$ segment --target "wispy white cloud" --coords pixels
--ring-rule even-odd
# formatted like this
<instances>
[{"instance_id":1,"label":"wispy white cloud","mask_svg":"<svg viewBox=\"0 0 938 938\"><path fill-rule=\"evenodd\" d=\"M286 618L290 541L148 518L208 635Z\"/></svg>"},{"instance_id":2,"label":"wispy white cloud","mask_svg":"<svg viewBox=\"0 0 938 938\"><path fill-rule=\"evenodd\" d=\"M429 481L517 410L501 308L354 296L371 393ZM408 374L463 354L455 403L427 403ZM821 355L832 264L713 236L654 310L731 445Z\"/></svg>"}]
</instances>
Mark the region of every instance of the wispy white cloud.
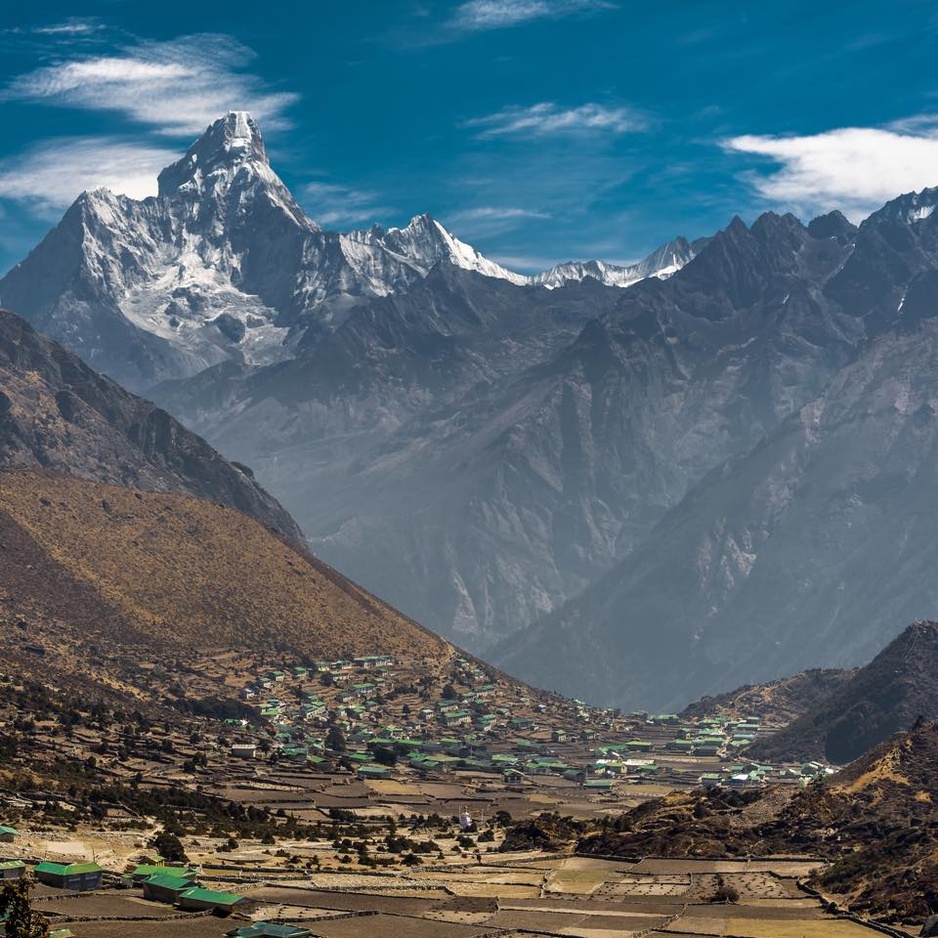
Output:
<instances>
[{"instance_id":1,"label":"wispy white cloud","mask_svg":"<svg viewBox=\"0 0 938 938\"><path fill-rule=\"evenodd\" d=\"M381 204L381 197L373 192L356 189L339 184L314 181L302 186L300 193L300 201L311 217L324 226L348 227L368 225L393 213L393 209Z\"/></svg>"},{"instance_id":2,"label":"wispy white cloud","mask_svg":"<svg viewBox=\"0 0 938 938\"><path fill-rule=\"evenodd\" d=\"M104 25L93 20L88 20L73 18L64 22L45 26L37 26L32 31L40 35L72 37L86 35L102 30Z\"/></svg>"},{"instance_id":3,"label":"wispy white cloud","mask_svg":"<svg viewBox=\"0 0 938 938\"><path fill-rule=\"evenodd\" d=\"M602 0L468 0L458 6L449 24L451 28L462 31L481 31L509 27L537 19L558 19L578 14L592 13L604 10L615 9L615 4Z\"/></svg>"},{"instance_id":4,"label":"wispy white cloud","mask_svg":"<svg viewBox=\"0 0 938 938\"><path fill-rule=\"evenodd\" d=\"M542 102L529 107L510 106L490 115L465 121L465 126L479 128L479 137L514 135L591 134L602 133L615 135L642 131L648 128L648 118L633 109L623 106L609 106L596 103L588 103L567 109L553 102Z\"/></svg>"},{"instance_id":5,"label":"wispy white cloud","mask_svg":"<svg viewBox=\"0 0 938 938\"><path fill-rule=\"evenodd\" d=\"M134 144L112 137L49 139L21 156L0 162L0 197L26 203L42 214L55 217L83 191L101 187L138 199L156 194L156 180L159 170L179 156L172 149Z\"/></svg>"},{"instance_id":6,"label":"wispy white cloud","mask_svg":"<svg viewBox=\"0 0 938 938\"><path fill-rule=\"evenodd\" d=\"M931 126L931 133L912 133L893 129L851 128L838 129L810 136L788 137L744 135L722 141L723 148L728 151L766 157L781 166L768 174L749 172L744 176L762 198L781 207L803 213L839 209L852 220L859 220L898 194L938 185L938 132L933 123L905 124L906 128Z\"/></svg>"},{"instance_id":7,"label":"wispy white cloud","mask_svg":"<svg viewBox=\"0 0 938 938\"><path fill-rule=\"evenodd\" d=\"M548 213L520 208L485 206L481 206L456 213L452 218L459 220L473 221L482 220L505 221L515 219L546 219L550 217Z\"/></svg>"},{"instance_id":8,"label":"wispy white cloud","mask_svg":"<svg viewBox=\"0 0 938 938\"><path fill-rule=\"evenodd\" d=\"M550 219L550 214L545 211L509 206L476 206L446 214L446 223L458 234L469 239L491 237L517 229L532 221Z\"/></svg>"},{"instance_id":9,"label":"wispy white cloud","mask_svg":"<svg viewBox=\"0 0 938 938\"><path fill-rule=\"evenodd\" d=\"M287 126L283 112L298 98L294 93L269 91L257 77L244 71L244 65L254 57L252 51L224 35L191 35L167 42L145 43L105 56L82 57L38 69L13 80L0 94L0 100L22 100L95 111L114 112L163 134L182 135L198 133L220 115L231 109L249 110L267 129Z\"/></svg>"},{"instance_id":10,"label":"wispy white cloud","mask_svg":"<svg viewBox=\"0 0 938 938\"><path fill-rule=\"evenodd\" d=\"M885 129L900 134L919 136L938 136L938 114L920 114L894 121L887 125Z\"/></svg>"}]
</instances>

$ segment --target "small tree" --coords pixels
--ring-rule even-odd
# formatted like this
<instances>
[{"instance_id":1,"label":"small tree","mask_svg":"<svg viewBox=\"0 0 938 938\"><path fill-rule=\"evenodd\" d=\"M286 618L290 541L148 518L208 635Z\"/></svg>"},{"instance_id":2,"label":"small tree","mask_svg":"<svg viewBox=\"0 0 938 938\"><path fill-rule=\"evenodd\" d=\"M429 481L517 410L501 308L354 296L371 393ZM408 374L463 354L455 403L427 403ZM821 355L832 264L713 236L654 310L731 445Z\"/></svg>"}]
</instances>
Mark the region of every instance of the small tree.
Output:
<instances>
[{"instance_id":1,"label":"small tree","mask_svg":"<svg viewBox=\"0 0 938 938\"><path fill-rule=\"evenodd\" d=\"M150 841L150 845L166 860L171 863L188 863L188 858L178 835L168 830L164 830L155 835Z\"/></svg>"},{"instance_id":2,"label":"small tree","mask_svg":"<svg viewBox=\"0 0 938 938\"><path fill-rule=\"evenodd\" d=\"M25 878L17 881L4 884L0 892L0 914L7 913L5 935L9 938L49 938L49 923L42 914L31 909L29 897L29 882Z\"/></svg>"},{"instance_id":3,"label":"small tree","mask_svg":"<svg viewBox=\"0 0 938 938\"><path fill-rule=\"evenodd\" d=\"M328 749L338 753L344 753L347 748L347 741L345 735L340 727L336 723L329 726L325 740L325 744Z\"/></svg>"},{"instance_id":4,"label":"small tree","mask_svg":"<svg viewBox=\"0 0 938 938\"><path fill-rule=\"evenodd\" d=\"M733 886L725 881L722 875L718 874L716 878L716 888L709 901L713 903L719 903L734 904L738 902L740 897L737 889Z\"/></svg>"}]
</instances>

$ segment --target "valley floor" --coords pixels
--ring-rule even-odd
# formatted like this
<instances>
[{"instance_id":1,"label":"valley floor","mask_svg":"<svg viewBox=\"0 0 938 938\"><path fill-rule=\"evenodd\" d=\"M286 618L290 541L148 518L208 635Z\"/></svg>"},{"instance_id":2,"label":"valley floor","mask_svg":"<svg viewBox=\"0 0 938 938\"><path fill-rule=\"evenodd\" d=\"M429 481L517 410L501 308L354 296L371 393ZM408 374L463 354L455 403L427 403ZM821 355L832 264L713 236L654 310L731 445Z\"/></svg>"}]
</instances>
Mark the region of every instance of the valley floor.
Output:
<instances>
[{"instance_id":1,"label":"valley floor","mask_svg":"<svg viewBox=\"0 0 938 938\"><path fill-rule=\"evenodd\" d=\"M142 900L139 888L106 887L94 892L71 894L45 887L34 889L32 906L47 915L54 929L68 927L76 938L165 938L216 938L257 921L289 922L323 938L368 938L393 932L417 938L478 938L488 935L517 938L524 934L578 938L728 936L740 938L863 938L874 933L859 922L826 914L820 902L801 891L796 882L819 861L785 858L750 861L644 860L634 863L540 853L496 853L469 860L459 857L413 869L380 872L272 869L253 845L234 853L226 864L206 863L200 881L208 888L236 891L247 899L243 907L227 918L182 913L165 904ZM720 884L738 891L738 901L728 904L711 901ZM305 843L283 843L280 847L306 855L318 848Z\"/></svg>"}]
</instances>

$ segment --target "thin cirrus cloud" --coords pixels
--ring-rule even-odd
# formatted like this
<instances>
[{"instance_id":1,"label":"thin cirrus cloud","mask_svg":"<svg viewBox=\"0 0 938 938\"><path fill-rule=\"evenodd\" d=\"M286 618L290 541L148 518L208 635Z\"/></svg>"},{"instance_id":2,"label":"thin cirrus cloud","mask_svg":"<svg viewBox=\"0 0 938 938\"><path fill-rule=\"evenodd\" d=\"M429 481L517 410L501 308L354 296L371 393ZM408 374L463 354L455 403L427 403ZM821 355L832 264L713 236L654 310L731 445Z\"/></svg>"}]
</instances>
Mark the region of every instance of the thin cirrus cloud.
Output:
<instances>
[{"instance_id":1,"label":"thin cirrus cloud","mask_svg":"<svg viewBox=\"0 0 938 938\"><path fill-rule=\"evenodd\" d=\"M917 118L890 129L862 128L844 128L809 136L787 137L746 135L727 139L721 143L725 151L766 157L781 166L768 173L748 172L745 178L763 199L785 208L805 213L838 209L853 221L858 221L898 194L938 185L938 132L914 133L907 130L934 127L934 118Z\"/></svg>"},{"instance_id":2,"label":"thin cirrus cloud","mask_svg":"<svg viewBox=\"0 0 938 938\"><path fill-rule=\"evenodd\" d=\"M159 170L179 156L170 149L132 144L110 137L51 139L29 151L24 158L0 162L0 197L28 203L41 214L54 217L83 191L105 186L115 192L139 199L156 193L156 180Z\"/></svg>"},{"instance_id":3,"label":"thin cirrus cloud","mask_svg":"<svg viewBox=\"0 0 938 938\"><path fill-rule=\"evenodd\" d=\"M49 36L78 36L87 35L104 29L103 25L93 21L77 19L46 26L37 26L32 31L37 34Z\"/></svg>"},{"instance_id":4,"label":"thin cirrus cloud","mask_svg":"<svg viewBox=\"0 0 938 938\"><path fill-rule=\"evenodd\" d=\"M232 109L248 110L270 128L289 126L283 113L299 97L293 93L269 91L257 77L243 70L243 64L254 56L250 50L225 35L196 35L158 43L145 43L108 55L77 58L41 68L16 78L0 94L0 100L18 100L84 110L117 113L130 120L150 127L154 132L174 136L198 133L221 114Z\"/></svg>"},{"instance_id":5,"label":"thin cirrus cloud","mask_svg":"<svg viewBox=\"0 0 938 938\"><path fill-rule=\"evenodd\" d=\"M528 222L548 219L552 216L548 212L509 206L478 206L472 208L456 211L447 215L446 221L465 236L474 238L495 236L518 228Z\"/></svg>"},{"instance_id":6,"label":"thin cirrus cloud","mask_svg":"<svg viewBox=\"0 0 938 938\"><path fill-rule=\"evenodd\" d=\"M477 221L507 221L515 219L545 219L550 217L549 213L519 208L486 206L482 206L456 213L453 217L460 220Z\"/></svg>"},{"instance_id":7,"label":"thin cirrus cloud","mask_svg":"<svg viewBox=\"0 0 938 938\"><path fill-rule=\"evenodd\" d=\"M642 131L648 128L648 119L631 108L620 106L609 106L596 103L587 103L573 108L564 108L553 102L542 102L529 107L510 106L490 115L465 121L464 126L477 129L479 138L515 135L543 136L565 134L569 135L602 133L615 135Z\"/></svg>"},{"instance_id":8,"label":"thin cirrus cloud","mask_svg":"<svg viewBox=\"0 0 938 938\"><path fill-rule=\"evenodd\" d=\"M359 190L339 184L316 181L305 184L300 191L300 200L311 216L322 225L331 226L349 226L371 224L377 219L392 213L393 209L380 204L377 194L363 190Z\"/></svg>"},{"instance_id":9,"label":"thin cirrus cloud","mask_svg":"<svg viewBox=\"0 0 938 938\"><path fill-rule=\"evenodd\" d=\"M64 137L39 143L21 153L0 162L0 197L22 202L47 215L66 206L82 191L102 186L138 199L155 193L158 171L179 157L179 148L161 144L165 137L194 139L214 120L231 109L247 109L269 129L289 126L284 112L298 97L291 93L269 91L260 79L243 69L254 53L230 38L219 35L193 35L166 42L142 43L103 55L73 55L64 60L16 77L0 93L0 101L18 101L80 111L116 114L148 129L149 134ZM69 37L95 25L73 20L64 24L43 28Z\"/></svg>"},{"instance_id":10,"label":"thin cirrus cloud","mask_svg":"<svg viewBox=\"0 0 938 938\"><path fill-rule=\"evenodd\" d=\"M559 19L578 14L592 13L604 10L615 9L615 5L605 0L469 0L458 6L448 25L454 30L472 32L511 27L537 19Z\"/></svg>"}]
</instances>

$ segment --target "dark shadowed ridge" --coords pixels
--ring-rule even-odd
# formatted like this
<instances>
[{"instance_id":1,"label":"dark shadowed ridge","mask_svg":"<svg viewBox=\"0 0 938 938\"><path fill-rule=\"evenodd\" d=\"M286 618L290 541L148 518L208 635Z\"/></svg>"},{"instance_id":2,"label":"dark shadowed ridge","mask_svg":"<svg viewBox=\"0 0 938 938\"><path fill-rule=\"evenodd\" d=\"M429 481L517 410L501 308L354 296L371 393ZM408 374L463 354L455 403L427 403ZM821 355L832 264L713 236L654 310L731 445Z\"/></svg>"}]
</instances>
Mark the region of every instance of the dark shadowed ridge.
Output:
<instances>
[{"instance_id":1,"label":"dark shadowed ridge","mask_svg":"<svg viewBox=\"0 0 938 938\"><path fill-rule=\"evenodd\" d=\"M843 686L778 733L753 744L749 753L755 758L780 761L820 758L839 764L851 762L865 752L900 731L909 729L919 717L938 719L938 685L935 680L938 663L938 622L920 621L910 626Z\"/></svg>"},{"instance_id":2,"label":"dark shadowed ridge","mask_svg":"<svg viewBox=\"0 0 938 938\"><path fill-rule=\"evenodd\" d=\"M723 716L733 719L743 718L751 714L776 724L789 723L823 702L851 679L856 671L844 669L823 669L817 668L766 683L745 685L727 693L704 697L686 707L679 715L684 719L702 719Z\"/></svg>"},{"instance_id":3,"label":"dark shadowed ridge","mask_svg":"<svg viewBox=\"0 0 938 938\"><path fill-rule=\"evenodd\" d=\"M306 543L298 526L278 502L255 482L249 470L226 460L208 444L155 405L132 394L97 373L57 343L35 332L23 319L0 308L0 470L43 468L113 485L193 495L239 509L252 516L302 549Z\"/></svg>"}]
</instances>

